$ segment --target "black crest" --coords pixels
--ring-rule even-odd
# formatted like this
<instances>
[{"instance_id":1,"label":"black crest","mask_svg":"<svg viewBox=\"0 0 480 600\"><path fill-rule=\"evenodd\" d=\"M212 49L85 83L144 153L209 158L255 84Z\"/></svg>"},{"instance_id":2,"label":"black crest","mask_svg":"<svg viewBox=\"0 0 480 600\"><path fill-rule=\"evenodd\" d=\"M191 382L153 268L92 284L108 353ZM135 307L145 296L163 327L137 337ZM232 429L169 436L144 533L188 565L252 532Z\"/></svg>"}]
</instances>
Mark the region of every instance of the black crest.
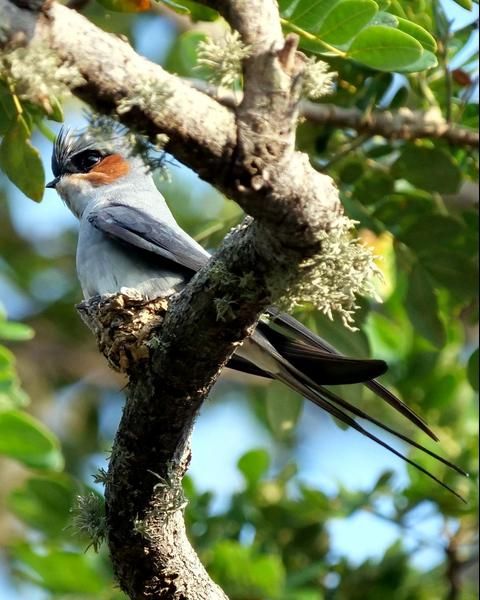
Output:
<instances>
[{"instance_id":1,"label":"black crest","mask_svg":"<svg viewBox=\"0 0 480 600\"><path fill-rule=\"evenodd\" d=\"M77 135L70 129L62 127L56 139L54 146L51 163L52 171L55 177L59 177L66 173L76 173L87 172L105 156L109 154L98 147L98 142L84 134Z\"/></svg>"}]
</instances>

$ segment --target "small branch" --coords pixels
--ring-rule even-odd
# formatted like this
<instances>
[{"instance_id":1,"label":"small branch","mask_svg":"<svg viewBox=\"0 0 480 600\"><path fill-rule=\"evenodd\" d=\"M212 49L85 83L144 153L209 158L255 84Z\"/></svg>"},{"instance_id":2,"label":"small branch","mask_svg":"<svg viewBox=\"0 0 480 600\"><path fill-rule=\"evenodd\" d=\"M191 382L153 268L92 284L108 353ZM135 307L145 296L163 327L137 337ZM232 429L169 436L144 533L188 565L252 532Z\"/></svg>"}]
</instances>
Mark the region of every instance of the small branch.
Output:
<instances>
[{"instance_id":1,"label":"small branch","mask_svg":"<svg viewBox=\"0 0 480 600\"><path fill-rule=\"evenodd\" d=\"M437 139L443 139L454 146L463 146L475 148L479 148L479 132L472 129L449 123L442 116L438 110L424 111L412 111L406 107L395 111L372 111L367 114L355 108L345 108L325 103L320 104L304 100L300 102L299 109L300 116L314 123L347 129L351 129L369 136L380 135L388 139L394 139L413 140L422 138ZM226 107L235 108L242 96L238 93L234 96L230 90L219 88L201 80L188 79L189 83L197 89L207 94Z\"/></svg>"},{"instance_id":2,"label":"small branch","mask_svg":"<svg viewBox=\"0 0 480 600\"><path fill-rule=\"evenodd\" d=\"M475 147L479 147L479 133L474 130L448 123L437 110L424 111L412 111L407 108L402 108L397 111L374 111L366 115L356 108L342 108L331 105L303 102L300 113L306 118L316 123L353 129L360 133L365 133L371 135L380 135L388 139L396 139L413 140L421 138L442 139L454 145Z\"/></svg>"}]
</instances>

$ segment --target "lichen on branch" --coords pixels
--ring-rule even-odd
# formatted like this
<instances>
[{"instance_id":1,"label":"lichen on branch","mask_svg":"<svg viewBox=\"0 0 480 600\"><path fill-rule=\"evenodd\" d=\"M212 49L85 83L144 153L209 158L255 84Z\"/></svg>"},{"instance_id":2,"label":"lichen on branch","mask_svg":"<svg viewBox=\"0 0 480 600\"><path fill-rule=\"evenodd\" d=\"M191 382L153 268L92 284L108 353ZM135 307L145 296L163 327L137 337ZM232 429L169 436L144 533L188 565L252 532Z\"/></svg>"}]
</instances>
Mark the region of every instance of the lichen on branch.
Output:
<instances>
[{"instance_id":1,"label":"lichen on branch","mask_svg":"<svg viewBox=\"0 0 480 600\"><path fill-rule=\"evenodd\" d=\"M24 47L8 48L0 52L0 79L4 79L9 83L12 90L21 100L26 100L42 107L48 115L54 111L52 104L71 95L70 89L81 85L86 82L78 69L75 65L61 61L57 54L42 42L34 42Z\"/></svg>"},{"instance_id":2,"label":"lichen on branch","mask_svg":"<svg viewBox=\"0 0 480 600\"><path fill-rule=\"evenodd\" d=\"M250 55L250 46L243 44L238 31L225 31L223 38L214 39L208 38L199 42L197 46L197 61L199 67L206 67L208 74L208 80L216 85L228 87L234 83L240 78L242 71L242 61Z\"/></svg>"},{"instance_id":3,"label":"lichen on branch","mask_svg":"<svg viewBox=\"0 0 480 600\"><path fill-rule=\"evenodd\" d=\"M287 291L278 304L286 310L291 310L295 307L310 304L333 320L335 312L339 315L345 327L353 331L358 330L354 325L354 313L358 307L357 296L373 297L380 302L375 286L375 280L383 275L375 262L376 258L371 249L363 244L353 233L356 222L343 215L333 221L330 230L319 233L319 239L321 243L321 253L304 261L300 266L301 275L297 282Z\"/></svg>"}]
</instances>

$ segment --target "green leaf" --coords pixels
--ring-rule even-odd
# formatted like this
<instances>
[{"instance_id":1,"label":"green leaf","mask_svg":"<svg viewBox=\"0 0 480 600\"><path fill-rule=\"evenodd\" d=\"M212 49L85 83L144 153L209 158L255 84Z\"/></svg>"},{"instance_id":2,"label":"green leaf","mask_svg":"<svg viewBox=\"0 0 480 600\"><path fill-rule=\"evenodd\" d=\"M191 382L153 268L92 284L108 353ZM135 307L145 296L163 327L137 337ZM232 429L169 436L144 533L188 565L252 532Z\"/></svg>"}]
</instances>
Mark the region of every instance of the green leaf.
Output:
<instances>
[{"instance_id":1,"label":"green leaf","mask_svg":"<svg viewBox=\"0 0 480 600\"><path fill-rule=\"evenodd\" d=\"M34 335L34 330L30 327L22 323L6 321L0 321L0 339L12 341L26 341L32 339Z\"/></svg>"},{"instance_id":2,"label":"green leaf","mask_svg":"<svg viewBox=\"0 0 480 600\"><path fill-rule=\"evenodd\" d=\"M428 254L437 249L441 251L444 247L446 243L452 248L459 249L466 240L467 230L461 221L455 218L444 215L427 213L426 215L418 214L416 220L410 225L399 230L397 234L398 239L415 251L417 255Z\"/></svg>"},{"instance_id":3,"label":"green leaf","mask_svg":"<svg viewBox=\"0 0 480 600\"><path fill-rule=\"evenodd\" d=\"M478 392L479 390L479 349L477 348L471 355L468 362L467 369L467 376L470 383L473 389Z\"/></svg>"},{"instance_id":4,"label":"green leaf","mask_svg":"<svg viewBox=\"0 0 480 600\"><path fill-rule=\"evenodd\" d=\"M409 35L389 27L376 25L364 28L353 41L347 53L348 57L374 69L389 71L401 71L413 64L421 58L423 51L421 44Z\"/></svg>"},{"instance_id":5,"label":"green leaf","mask_svg":"<svg viewBox=\"0 0 480 600\"><path fill-rule=\"evenodd\" d=\"M357 182L354 189L354 197L361 201L365 205L369 205L374 204L378 201L383 199L394 191L394 179L390 174L377 169L372 168L364 173L362 177Z\"/></svg>"},{"instance_id":6,"label":"green leaf","mask_svg":"<svg viewBox=\"0 0 480 600\"><path fill-rule=\"evenodd\" d=\"M18 407L25 406L28 402L28 398L26 394L20 387L15 369L15 358L11 352L5 347L0 345L0 412L13 409Z\"/></svg>"},{"instance_id":7,"label":"green leaf","mask_svg":"<svg viewBox=\"0 0 480 600\"><path fill-rule=\"evenodd\" d=\"M244 476L249 487L254 487L267 472L270 464L270 458L268 452L263 449L254 449L244 454L239 460L237 464L238 468Z\"/></svg>"},{"instance_id":8,"label":"green leaf","mask_svg":"<svg viewBox=\"0 0 480 600\"><path fill-rule=\"evenodd\" d=\"M463 8L467 10L471 10L473 7L473 5L472 0L454 0L454 2Z\"/></svg>"},{"instance_id":9,"label":"green leaf","mask_svg":"<svg viewBox=\"0 0 480 600\"><path fill-rule=\"evenodd\" d=\"M296 8L298 4L301 0L279 0L278 4L281 16L288 19Z\"/></svg>"},{"instance_id":10,"label":"green leaf","mask_svg":"<svg viewBox=\"0 0 480 600\"><path fill-rule=\"evenodd\" d=\"M160 2L170 8L174 11L179 14L190 14L190 10L187 7L172 0L159 0Z\"/></svg>"},{"instance_id":11,"label":"green leaf","mask_svg":"<svg viewBox=\"0 0 480 600\"><path fill-rule=\"evenodd\" d=\"M38 553L24 543L12 549L13 557L20 562L19 567L20 571L24 571L27 577L34 580L37 584L46 589L57 594L90 594L99 599L110 582L101 574L100 568L96 565L98 561L95 555L56 549L43 549Z\"/></svg>"},{"instance_id":12,"label":"green leaf","mask_svg":"<svg viewBox=\"0 0 480 600\"><path fill-rule=\"evenodd\" d=\"M295 427L302 412L303 402L299 395L282 385L273 382L268 389L266 400L266 408L267 420L275 436L280 439L287 437L291 434Z\"/></svg>"},{"instance_id":13,"label":"green leaf","mask_svg":"<svg viewBox=\"0 0 480 600\"><path fill-rule=\"evenodd\" d=\"M334 9L342 0L300 0L295 9L290 19L290 21L299 27L311 32L317 30L319 28L330 11Z\"/></svg>"},{"instance_id":14,"label":"green leaf","mask_svg":"<svg viewBox=\"0 0 480 600\"><path fill-rule=\"evenodd\" d=\"M439 316L439 310L437 297L434 291L429 277L426 271L420 265L415 265L410 275L408 281L408 290L405 302L408 315L417 333L423 336L438 348L442 348L446 342L446 334L444 325Z\"/></svg>"},{"instance_id":15,"label":"green leaf","mask_svg":"<svg viewBox=\"0 0 480 600\"><path fill-rule=\"evenodd\" d=\"M459 299L464 300L472 298L477 294L477 286L478 274L476 266L473 260L468 258L462 253L453 251L447 247L443 249L436 249L430 253L425 252L420 255L419 259L422 265L429 273L438 286L447 288L453 296Z\"/></svg>"},{"instance_id":16,"label":"green leaf","mask_svg":"<svg viewBox=\"0 0 480 600\"><path fill-rule=\"evenodd\" d=\"M400 30L416 39L422 46L426 50L434 54L437 52L437 46L435 38L427 31L422 27L406 19L400 17L396 17L398 23L397 28Z\"/></svg>"},{"instance_id":17,"label":"green leaf","mask_svg":"<svg viewBox=\"0 0 480 600\"><path fill-rule=\"evenodd\" d=\"M383 25L396 28L398 24L398 19L396 16L384 11L379 11L376 15L374 19L372 20L371 25Z\"/></svg>"},{"instance_id":18,"label":"green leaf","mask_svg":"<svg viewBox=\"0 0 480 600\"><path fill-rule=\"evenodd\" d=\"M447 194L454 194L458 189L461 182L461 172L451 155L442 149L429 147L421 145L410 144L403 147L399 157L392 166L392 173L395 178L401 178L405 179L415 186L430 191L435 191Z\"/></svg>"},{"instance_id":19,"label":"green leaf","mask_svg":"<svg viewBox=\"0 0 480 600\"><path fill-rule=\"evenodd\" d=\"M364 329L366 330L372 350L372 355L380 357L389 363L400 360L405 357L411 348L412 334L411 330L407 327L402 327L394 321L379 313L372 311L369 315Z\"/></svg>"},{"instance_id":20,"label":"green leaf","mask_svg":"<svg viewBox=\"0 0 480 600\"><path fill-rule=\"evenodd\" d=\"M345 161L339 169L339 174L340 180L344 183L349 184L353 183L361 177L364 171L364 161L357 158L352 158L351 160Z\"/></svg>"},{"instance_id":21,"label":"green leaf","mask_svg":"<svg viewBox=\"0 0 480 600\"><path fill-rule=\"evenodd\" d=\"M197 47L200 41L205 40L205 35L197 31L187 31L178 37L169 55L167 63L169 69L181 76L188 77L200 77L205 71L197 66Z\"/></svg>"},{"instance_id":22,"label":"green leaf","mask_svg":"<svg viewBox=\"0 0 480 600\"><path fill-rule=\"evenodd\" d=\"M12 352L4 346L0 345L0 373L6 372L6 370L10 371L15 363L15 358ZM0 321L0 325L2 324Z\"/></svg>"},{"instance_id":23,"label":"green leaf","mask_svg":"<svg viewBox=\"0 0 480 600\"><path fill-rule=\"evenodd\" d=\"M20 519L30 526L42 531L51 536L62 535L71 518L71 510L76 492L76 487L70 478L62 474L51 474L43 477L39 476L29 478L22 488L17 489L10 493L7 504L10 510Z\"/></svg>"},{"instance_id":24,"label":"green leaf","mask_svg":"<svg viewBox=\"0 0 480 600\"><path fill-rule=\"evenodd\" d=\"M11 458L15 459L29 467L43 469L60 470L63 466L63 457L61 453L59 443L55 436L41 423L31 416L19 411L6 411L0 413L0 453Z\"/></svg>"},{"instance_id":25,"label":"green leaf","mask_svg":"<svg viewBox=\"0 0 480 600\"><path fill-rule=\"evenodd\" d=\"M314 32L318 37L327 42L336 45L344 44L354 37L363 27L369 23L377 11L377 4L372 0L344 0L336 5L326 16L322 23L320 28Z\"/></svg>"},{"instance_id":26,"label":"green leaf","mask_svg":"<svg viewBox=\"0 0 480 600\"><path fill-rule=\"evenodd\" d=\"M7 131L0 146L0 167L14 184L26 195L30 198L38 202L42 199L45 186L45 177L43 167L39 153L31 144L24 126L18 122Z\"/></svg>"},{"instance_id":27,"label":"green leaf","mask_svg":"<svg viewBox=\"0 0 480 600\"><path fill-rule=\"evenodd\" d=\"M211 550L211 558L209 562L209 572L213 577L226 591L229 597L240 598L278 598L284 585L285 577L284 567L280 558L273 554L260 555L255 548L244 546L233 540L221 540L215 544Z\"/></svg>"},{"instance_id":28,"label":"green leaf","mask_svg":"<svg viewBox=\"0 0 480 600\"><path fill-rule=\"evenodd\" d=\"M439 64L436 55L429 51L424 50L422 55L419 60L406 67L402 69L402 72L407 73L411 73L424 71L435 67Z\"/></svg>"},{"instance_id":29,"label":"green leaf","mask_svg":"<svg viewBox=\"0 0 480 600\"><path fill-rule=\"evenodd\" d=\"M17 114L16 108L10 90L0 80L0 135L5 134L15 121Z\"/></svg>"},{"instance_id":30,"label":"green leaf","mask_svg":"<svg viewBox=\"0 0 480 600\"><path fill-rule=\"evenodd\" d=\"M58 98L54 96L49 98L52 109L50 116L49 114L49 119L62 123L64 120L64 114L62 106Z\"/></svg>"}]
</instances>

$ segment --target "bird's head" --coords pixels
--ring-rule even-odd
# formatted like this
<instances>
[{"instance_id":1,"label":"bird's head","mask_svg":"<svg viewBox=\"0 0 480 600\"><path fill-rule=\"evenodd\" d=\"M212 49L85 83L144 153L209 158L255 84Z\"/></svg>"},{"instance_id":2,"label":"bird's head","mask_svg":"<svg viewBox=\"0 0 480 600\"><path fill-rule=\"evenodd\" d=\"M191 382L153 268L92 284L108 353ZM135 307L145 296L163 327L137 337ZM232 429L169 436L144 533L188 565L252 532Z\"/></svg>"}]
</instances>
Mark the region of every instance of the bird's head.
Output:
<instances>
[{"instance_id":1,"label":"bird's head","mask_svg":"<svg viewBox=\"0 0 480 600\"><path fill-rule=\"evenodd\" d=\"M87 134L78 133L66 128L62 128L56 139L53 150L51 164L54 179L48 183L46 187L55 189L75 215L80 217L85 207L92 199L105 196L104 192L114 188L128 177L137 179L145 174L145 165L140 158L134 156L124 140L117 138L106 141L100 141Z\"/></svg>"},{"instance_id":2,"label":"bird's head","mask_svg":"<svg viewBox=\"0 0 480 600\"><path fill-rule=\"evenodd\" d=\"M131 167L126 149L119 147L115 148L112 144L102 143L86 135L76 134L67 128L62 128L56 139L53 150L51 163L54 179L45 186L56 189L64 183L82 182L93 187L103 186L111 184L128 174Z\"/></svg>"}]
</instances>

